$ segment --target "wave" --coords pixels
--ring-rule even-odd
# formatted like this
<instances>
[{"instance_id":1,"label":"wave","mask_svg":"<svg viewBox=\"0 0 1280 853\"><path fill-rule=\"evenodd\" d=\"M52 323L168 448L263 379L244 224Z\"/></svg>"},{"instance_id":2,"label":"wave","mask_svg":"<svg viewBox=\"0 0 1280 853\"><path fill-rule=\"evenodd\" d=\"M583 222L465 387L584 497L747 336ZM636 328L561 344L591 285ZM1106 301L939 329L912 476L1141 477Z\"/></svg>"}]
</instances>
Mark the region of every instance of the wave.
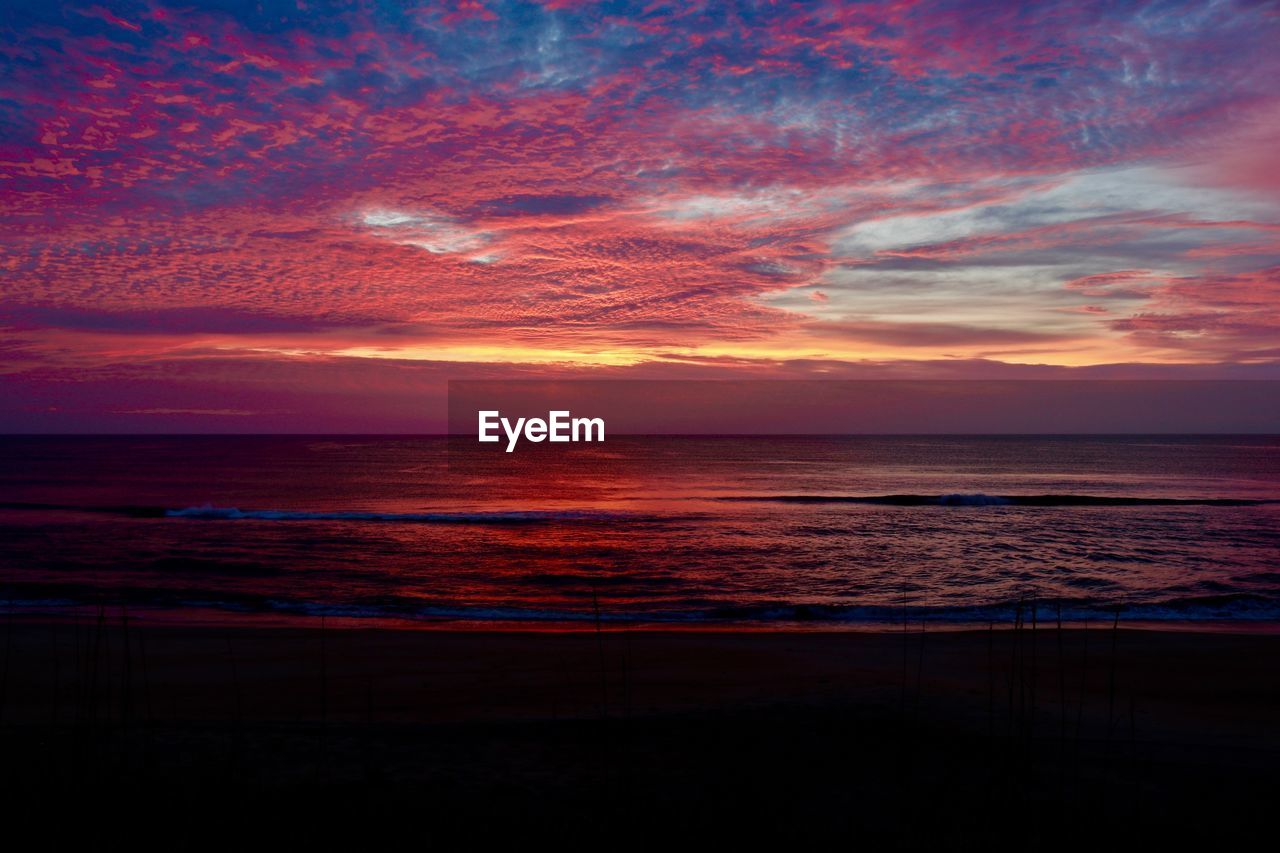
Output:
<instances>
[{"instance_id":1,"label":"wave","mask_svg":"<svg viewBox=\"0 0 1280 853\"><path fill-rule=\"evenodd\" d=\"M989 495L981 493L956 493L939 495L899 494L859 496L802 494L784 495L746 495L721 497L716 500L730 501L814 504L861 504L903 506L954 506L975 507L982 506L1081 507L1174 506L1221 506L1225 507L1256 506L1280 504L1280 499L1196 498L1176 498L1105 496L1070 494L1016 495Z\"/></svg>"},{"instance_id":2,"label":"wave","mask_svg":"<svg viewBox=\"0 0 1280 853\"><path fill-rule=\"evenodd\" d=\"M321 521L379 522L433 524L508 524L635 519L635 514L592 510L531 510L397 513L351 510L313 510L245 509L207 505L178 508L151 506L90 506L8 501L0 501L0 510L57 511L115 515L136 518L164 518L198 520ZM782 495L736 495L715 497L715 501L796 504L854 504L911 507L924 506L967 507L1019 506L1024 507L1138 507L1183 506L1248 507L1280 504L1280 499L1131 497L1069 494L1013 495L990 495L982 493L952 493L937 495L910 494L861 495L788 494Z\"/></svg>"},{"instance_id":3,"label":"wave","mask_svg":"<svg viewBox=\"0 0 1280 853\"><path fill-rule=\"evenodd\" d=\"M598 511L555 510L390 513L352 510L318 511L259 509L244 510L234 507L216 507L208 505L178 509L155 506L89 506L7 501L0 501L1 510L78 512L124 516L135 518L163 518L205 520L318 521L339 521L444 524L515 524L566 521L588 521L621 518L623 514Z\"/></svg>"},{"instance_id":4,"label":"wave","mask_svg":"<svg viewBox=\"0 0 1280 853\"><path fill-rule=\"evenodd\" d=\"M701 619L751 622L816 623L918 624L923 621L957 624L1007 624L1014 621L1016 613L1021 610L1024 621L1031 618L1031 602L1010 600L986 604L931 606L924 605L840 605L765 603L715 608L700 615ZM1080 599L1039 600L1037 606L1041 623L1047 627L1060 618L1065 622L1120 618L1120 622L1280 621L1280 597L1243 592L1229 594L1193 596L1143 602L1126 602Z\"/></svg>"},{"instance_id":5,"label":"wave","mask_svg":"<svg viewBox=\"0 0 1280 853\"><path fill-rule=\"evenodd\" d=\"M397 595L355 597L339 601L324 601L193 586L162 588L139 586L104 587L76 583L17 583L8 587L0 611L30 612L89 606L140 606L165 610L196 609L248 613L435 622L502 623L608 623L613 625L758 626L919 626L922 622L936 625L1009 626L1020 610L1024 623L1031 620L1031 601L1024 599L962 605L827 604L773 601L676 604L662 609L550 607L517 603L470 604ZM1036 604L1041 626L1050 627L1060 618L1064 623L1111 622L1203 623L1208 622L1280 623L1280 596L1245 592L1234 592L1217 595L1192 595L1138 602L1098 599L1040 599Z\"/></svg>"},{"instance_id":6,"label":"wave","mask_svg":"<svg viewBox=\"0 0 1280 853\"><path fill-rule=\"evenodd\" d=\"M163 510L163 517L206 520L322 521L340 521L445 524L509 524L602 519L610 516L604 513L580 511L516 511L393 513L354 511L243 510L232 507L207 506Z\"/></svg>"},{"instance_id":7,"label":"wave","mask_svg":"<svg viewBox=\"0 0 1280 853\"><path fill-rule=\"evenodd\" d=\"M926 623L963 625L1011 625L1020 606L1024 622L1030 619L1030 602L1008 601L990 604L945 606L911 606L906 609L893 605L826 605L779 603L630 611L532 607L516 605L469 605L438 602L429 604L404 599L332 603L275 599L263 602L264 609L281 613L448 622L577 623L704 625L765 625L896 626ZM1061 602L1063 622L1111 621L1119 615L1119 622L1280 622L1280 599L1246 593L1192 597L1133 604L1094 603L1083 601ZM1042 601L1038 605L1041 623L1045 628L1056 622L1058 602Z\"/></svg>"}]
</instances>

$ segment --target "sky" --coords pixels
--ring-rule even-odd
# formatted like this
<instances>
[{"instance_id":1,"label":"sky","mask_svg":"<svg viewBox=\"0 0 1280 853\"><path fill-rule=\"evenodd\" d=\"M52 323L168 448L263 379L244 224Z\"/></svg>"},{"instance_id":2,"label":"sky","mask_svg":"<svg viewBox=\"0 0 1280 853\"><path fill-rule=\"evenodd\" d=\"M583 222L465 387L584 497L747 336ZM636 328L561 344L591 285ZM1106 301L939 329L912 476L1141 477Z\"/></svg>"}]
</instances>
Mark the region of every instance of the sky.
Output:
<instances>
[{"instance_id":1,"label":"sky","mask_svg":"<svg viewBox=\"0 0 1280 853\"><path fill-rule=\"evenodd\" d=\"M0 20L0 431L430 431L443 423L446 380L511 378L1280 379L1280 3L944 2L796 3L370 2L19 3Z\"/></svg>"}]
</instances>

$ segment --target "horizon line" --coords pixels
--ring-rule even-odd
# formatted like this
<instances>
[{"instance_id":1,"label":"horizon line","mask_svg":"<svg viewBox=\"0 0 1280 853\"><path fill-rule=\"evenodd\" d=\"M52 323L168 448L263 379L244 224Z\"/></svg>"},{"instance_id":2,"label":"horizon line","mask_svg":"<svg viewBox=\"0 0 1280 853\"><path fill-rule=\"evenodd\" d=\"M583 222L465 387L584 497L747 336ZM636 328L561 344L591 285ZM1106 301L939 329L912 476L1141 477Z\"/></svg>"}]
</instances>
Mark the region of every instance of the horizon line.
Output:
<instances>
[{"instance_id":1,"label":"horizon line","mask_svg":"<svg viewBox=\"0 0 1280 853\"><path fill-rule=\"evenodd\" d=\"M1243 436L1256 437L1280 437L1279 430L1270 432L1256 431L1190 432L1186 431L1086 432L946 432L752 433L695 432L665 433L611 433L612 438L878 438L892 437L941 438L970 437L1012 438L1023 437L1047 438L1064 437L1137 437L1152 436L1219 437ZM458 438L475 437L472 433L426 432L127 432L0 432L0 438L215 438L219 437L336 438Z\"/></svg>"}]
</instances>

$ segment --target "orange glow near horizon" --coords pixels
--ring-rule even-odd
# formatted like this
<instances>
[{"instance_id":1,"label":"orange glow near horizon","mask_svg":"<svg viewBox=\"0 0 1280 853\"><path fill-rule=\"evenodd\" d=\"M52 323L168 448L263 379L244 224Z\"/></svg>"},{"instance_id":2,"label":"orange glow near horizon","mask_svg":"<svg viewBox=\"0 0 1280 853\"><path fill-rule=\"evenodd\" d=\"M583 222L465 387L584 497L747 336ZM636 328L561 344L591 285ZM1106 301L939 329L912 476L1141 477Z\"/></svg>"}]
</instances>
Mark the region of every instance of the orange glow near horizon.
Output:
<instances>
[{"instance_id":1,"label":"orange glow near horizon","mask_svg":"<svg viewBox=\"0 0 1280 853\"><path fill-rule=\"evenodd\" d=\"M1257 5L1226 3L1198 11L1195 40L1136 9L1082 6L992 10L972 20L917 0L908 3L820 4L723 20L710 8L679 4L608 17L558 4L498 3L485 14L347 10L264 21L254 12L141 6L111 18L69 3L8 21L9 73L0 78L0 102L12 129L0 147L0 430L127 429L178 411L242 411L246 426L342 420L343 394L358 394L371 422L412 428L410 400L451 377L986 377L1273 378L1280 376L1280 98L1275 94L1277 18Z\"/></svg>"}]
</instances>

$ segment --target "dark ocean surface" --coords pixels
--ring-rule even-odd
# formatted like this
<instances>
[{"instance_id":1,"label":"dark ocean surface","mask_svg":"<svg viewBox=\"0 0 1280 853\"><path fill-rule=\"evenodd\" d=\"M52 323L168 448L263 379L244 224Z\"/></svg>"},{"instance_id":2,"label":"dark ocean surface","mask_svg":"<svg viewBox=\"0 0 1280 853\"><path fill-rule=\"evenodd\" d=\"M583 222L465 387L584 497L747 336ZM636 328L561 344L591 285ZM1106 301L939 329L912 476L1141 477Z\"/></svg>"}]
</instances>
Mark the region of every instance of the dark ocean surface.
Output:
<instances>
[{"instance_id":1,"label":"dark ocean surface","mask_svg":"<svg viewBox=\"0 0 1280 853\"><path fill-rule=\"evenodd\" d=\"M437 437L0 437L0 608L27 613L121 604L174 618L333 617L430 625L536 627L641 624L735 627L858 627L903 624L1008 623L1020 606L1043 621L1097 619L1260 628L1280 621L1280 437L1127 436L1121 437L629 437L573 447L523 444L514 453L478 452Z\"/></svg>"}]
</instances>

